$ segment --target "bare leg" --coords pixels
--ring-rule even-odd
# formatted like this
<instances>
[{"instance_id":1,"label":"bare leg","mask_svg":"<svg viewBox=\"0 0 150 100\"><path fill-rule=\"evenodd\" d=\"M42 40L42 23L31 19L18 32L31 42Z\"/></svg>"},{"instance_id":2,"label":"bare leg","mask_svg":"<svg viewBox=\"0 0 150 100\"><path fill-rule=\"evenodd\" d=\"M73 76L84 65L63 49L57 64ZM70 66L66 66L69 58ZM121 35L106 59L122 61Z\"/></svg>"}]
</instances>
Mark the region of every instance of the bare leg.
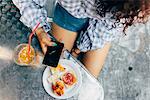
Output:
<instances>
[{"instance_id":1,"label":"bare leg","mask_svg":"<svg viewBox=\"0 0 150 100\"><path fill-rule=\"evenodd\" d=\"M63 28L54 23L52 23L52 33L55 38L59 41L64 43L64 44L65 49L69 50L70 52L72 48L76 39L77 35L77 33L75 32L70 31Z\"/></svg>"},{"instance_id":2,"label":"bare leg","mask_svg":"<svg viewBox=\"0 0 150 100\"><path fill-rule=\"evenodd\" d=\"M97 78L101 70L106 58L110 47L110 43L106 43L104 47L101 49L94 50L86 52L82 60L83 63L90 72Z\"/></svg>"}]
</instances>

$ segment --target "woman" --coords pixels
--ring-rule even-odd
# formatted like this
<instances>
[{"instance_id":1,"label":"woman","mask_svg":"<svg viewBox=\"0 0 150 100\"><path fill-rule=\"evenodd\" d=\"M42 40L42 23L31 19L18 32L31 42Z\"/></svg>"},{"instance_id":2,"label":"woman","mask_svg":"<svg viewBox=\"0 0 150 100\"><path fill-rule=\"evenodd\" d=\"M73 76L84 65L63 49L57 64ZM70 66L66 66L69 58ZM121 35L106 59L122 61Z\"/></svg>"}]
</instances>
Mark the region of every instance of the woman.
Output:
<instances>
[{"instance_id":1,"label":"woman","mask_svg":"<svg viewBox=\"0 0 150 100\"><path fill-rule=\"evenodd\" d=\"M81 52L85 52L83 57L82 62L91 73L97 78L106 58L107 55L111 45L111 41L117 38L124 33L126 28L136 22L144 22L146 17L148 17L149 13L149 4L150 0L58 0L58 2L54 13L53 24L52 22L51 32L55 38L59 41L64 43L65 44L65 48L69 50L69 51L73 51L73 55L75 55L75 56ZM32 29L34 28L39 21L41 22L40 27L36 30L36 34L40 42L40 44L44 53L46 52L47 48L47 46L54 45L55 45L51 40L51 39L47 37L47 33L50 29L50 27L47 21L46 22L47 14L45 8L44 10L44 5L46 1L47 0L13 0L14 4L20 9L21 16L20 20L26 25ZM76 48L72 48L74 47L74 44Z\"/></svg>"}]
</instances>

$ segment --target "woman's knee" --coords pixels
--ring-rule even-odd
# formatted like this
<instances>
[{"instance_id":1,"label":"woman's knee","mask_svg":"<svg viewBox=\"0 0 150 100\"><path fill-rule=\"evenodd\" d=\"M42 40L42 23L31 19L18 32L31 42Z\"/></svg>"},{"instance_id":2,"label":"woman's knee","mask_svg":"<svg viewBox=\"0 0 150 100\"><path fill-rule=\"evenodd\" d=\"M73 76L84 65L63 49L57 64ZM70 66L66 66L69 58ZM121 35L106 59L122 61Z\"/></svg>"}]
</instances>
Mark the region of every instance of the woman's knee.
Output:
<instances>
[{"instance_id":1,"label":"woman's knee","mask_svg":"<svg viewBox=\"0 0 150 100\"><path fill-rule=\"evenodd\" d=\"M83 63L90 72L96 77L98 77L99 74L105 62L105 60L109 51L110 47L110 43L106 43L104 47L101 49L94 50L86 52L83 57L82 61Z\"/></svg>"}]
</instances>

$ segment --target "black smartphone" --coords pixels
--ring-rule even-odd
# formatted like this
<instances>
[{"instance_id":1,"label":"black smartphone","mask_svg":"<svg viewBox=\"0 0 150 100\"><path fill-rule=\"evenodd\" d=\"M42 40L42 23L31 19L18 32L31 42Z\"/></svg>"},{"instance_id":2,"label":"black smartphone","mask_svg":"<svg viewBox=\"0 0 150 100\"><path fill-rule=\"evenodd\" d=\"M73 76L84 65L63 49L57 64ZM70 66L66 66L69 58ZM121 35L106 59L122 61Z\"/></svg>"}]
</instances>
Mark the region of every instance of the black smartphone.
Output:
<instances>
[{"instance_id":1,"label":"black smartphone","mask_svg":"<svg viewBox=\"0 0 150 100\"><path fill-rule=\"evenodd\" d=\"M57 46L49 46L47 47L47 51L44 58L43 63L43 64L53 67L57 67L61 54L64 46L64 44L59 42L56 42Z\"/></svg>"}]
</instances>

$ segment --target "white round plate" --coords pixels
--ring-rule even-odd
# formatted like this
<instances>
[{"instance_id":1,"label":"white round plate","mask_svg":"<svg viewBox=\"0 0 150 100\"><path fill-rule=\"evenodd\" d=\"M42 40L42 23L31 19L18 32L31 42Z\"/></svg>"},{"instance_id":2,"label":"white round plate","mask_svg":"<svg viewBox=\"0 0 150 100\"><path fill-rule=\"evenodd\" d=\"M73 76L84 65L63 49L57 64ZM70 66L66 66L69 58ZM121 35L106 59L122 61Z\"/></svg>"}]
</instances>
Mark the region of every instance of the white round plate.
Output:
<instances>
[{"instance_id":1,"label":"white round plate","mask_svg":"<svg viewBox=\"0 0 150 100\"><path fill-rule=\"evenodd\" d=\"M51 74L50 75L50 70L49 66L47 67L46 68L43 74L43 85L46 92L53 97L59 99L64 99L69 98L77 94L81 87L82 83L82 76L81 72L79 68L80 66L72 61L71 60L61 59L59 62L62 66L66 68L71 69L75 72L77 78L77 82L73 87L69 88L70 89L65 88L65 92L64 95L60 96L58 96L55 94L53 92L51 88L52 83L51 85L47 80L48 78Z\"/></svg>"}]
</instances>

